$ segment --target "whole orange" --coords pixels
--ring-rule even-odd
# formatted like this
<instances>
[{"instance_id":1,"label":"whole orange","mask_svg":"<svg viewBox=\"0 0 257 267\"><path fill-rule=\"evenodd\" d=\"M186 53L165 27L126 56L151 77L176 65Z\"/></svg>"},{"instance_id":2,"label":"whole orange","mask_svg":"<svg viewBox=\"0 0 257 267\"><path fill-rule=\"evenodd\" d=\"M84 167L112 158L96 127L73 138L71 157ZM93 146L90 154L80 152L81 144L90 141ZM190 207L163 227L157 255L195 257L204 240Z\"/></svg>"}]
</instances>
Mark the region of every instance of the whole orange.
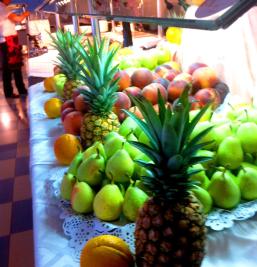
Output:
<instances>
[{"instance_id":1,"label":"whole orange","mask_svg":"<svg viewBox=\"0 0 257 267\"><path fill-rule=\"evenodd\" d=\"M62 101L58 98L49 98L44 104L44 110L48 118L57 118L61 116L61 111Z\"/></svg>"},{"instance_id":2,"label":"whole orange","mask_svg":"<svg viewBox=\"0 0 257 267\"><path fill-rule=\"evenodd\" d=\"M54 143L54 150L55 156L58 162L63 165L69 165L73 159L76 154L82 149L79 139L75 136L71 134L63 134L56 139Z\"/></svg>"},{"instance_id":3,"label":"whole orange","mask_svg":"<svg viewBox=\"0 0 257 267\"><path fill-rule=\"evenodd\" d=\"M55 83L54 76L52 77L48 77L44 79L43 83L45 92L55 92Z\"/></svg>"},{"instance_id":4,"label":"whole orange","mask_svg":"<svg viewBox=\"0 0 257 267\"><path fill-rule=\"evenodd\" d=\"M130 251L128 246L123 239L112 235L100 235L89 240L86 244L82 251L80 259L80 267L130 267L134 266L134 260L131 252Z\"/></svg>"}]
</instances>

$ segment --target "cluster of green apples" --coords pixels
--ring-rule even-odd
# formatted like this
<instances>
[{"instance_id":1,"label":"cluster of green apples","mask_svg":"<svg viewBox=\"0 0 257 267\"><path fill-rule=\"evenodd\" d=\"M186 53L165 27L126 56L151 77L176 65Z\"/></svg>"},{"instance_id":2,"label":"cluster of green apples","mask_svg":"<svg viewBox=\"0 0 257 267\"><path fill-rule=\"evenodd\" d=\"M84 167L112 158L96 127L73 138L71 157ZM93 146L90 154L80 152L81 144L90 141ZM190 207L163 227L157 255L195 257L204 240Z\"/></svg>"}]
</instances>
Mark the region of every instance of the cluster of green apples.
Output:
<instances>
[{"instance_id":1,"label":"cluster of green apples","mask_svg":"<svg viewBox=\"0 0 257 267\"><path fill-rule=\"evenodd\" d=\"M219 113L214 113L211 116L211 111L207 112L203 121L199 122L192 134L192 138L198 133L212 127L208 134L200 142L207 142L204 150L197 151L199 156L207 156L211 159L203 164L198 164L189 168L189 171L201 170L190 177L191 179L199 182L199 186L193 190L195 194L203 204L206 214L210 211L213 205L220 208L227 209L235 208L241 201L251 201L257 199L257 109L252 105L244 105L234 108L231 106L227 112ZM191 119L199 112L194 110L190 113Z\"/></svg>"},{"instance_id":2,"label":"cluster of green apples","mask_svg":"<svg viewBox=\"0 0 257 267\"><path fill-rule=\"evenodd\" d=\"M137 125L131 118L127 118L120 127L119 133L113 132L107 135L104 143L96 142L90 147L83 152L80 151L75 157L64 176L61 185L61 197L66 200L70 200L72 209L76 212L81 213L89 213L94 212L95 216L100 219L106 221L111 221L118 220L122 214L130 221L135 221L140 208L148 198L148 193L144 188L140 178L143 175L147 172L144 168L138 165L134 160L143 160L150 163L149 158L129 143L128 140L135 141L139 139L144 142L148 142L145 136Z\"/></svg>"}]
</instances>

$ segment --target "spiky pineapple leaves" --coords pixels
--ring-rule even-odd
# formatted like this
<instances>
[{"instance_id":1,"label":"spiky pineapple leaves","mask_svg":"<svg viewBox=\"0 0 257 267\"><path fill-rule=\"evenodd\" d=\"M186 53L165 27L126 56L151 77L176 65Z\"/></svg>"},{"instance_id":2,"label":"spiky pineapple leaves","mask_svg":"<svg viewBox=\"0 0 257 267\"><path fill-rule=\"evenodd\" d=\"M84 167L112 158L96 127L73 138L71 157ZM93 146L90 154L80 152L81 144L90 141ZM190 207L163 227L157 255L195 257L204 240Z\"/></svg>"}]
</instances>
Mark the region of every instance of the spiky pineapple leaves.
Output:
<instances>
[{"instance_id":1,"label":"spiky pineapple leaves","mask_svg":"<svg viewBox=\"0 0 257 267\"><path fill-rule=\"evenodd\" d=\"M188 92L186 89L181 96L178 102L172 109L166 105L159 91L158 97L159 115L154 109L151 103L141 97L141 99L130 96L132 101L139 109L142 114L145 121L143 121L131 112L124 110L140 127L150 140L151 147L137 142L130 142L153 160L155 164L173 173L181 173L184 175L188 176L187 168L191 165L209 160L209 157L200 157L196 156L196 152L210 142L200 142L203 137L212 129L211 127L205 130L190 140L190 137L196 125L209 107L207 104L195 117L190 123L189 114L191 105L188 96ZM141 162L137 162L141 165L148 166ZM154 170L154 167L149 165L150 169Z\"/></svg>"}]
</instances>

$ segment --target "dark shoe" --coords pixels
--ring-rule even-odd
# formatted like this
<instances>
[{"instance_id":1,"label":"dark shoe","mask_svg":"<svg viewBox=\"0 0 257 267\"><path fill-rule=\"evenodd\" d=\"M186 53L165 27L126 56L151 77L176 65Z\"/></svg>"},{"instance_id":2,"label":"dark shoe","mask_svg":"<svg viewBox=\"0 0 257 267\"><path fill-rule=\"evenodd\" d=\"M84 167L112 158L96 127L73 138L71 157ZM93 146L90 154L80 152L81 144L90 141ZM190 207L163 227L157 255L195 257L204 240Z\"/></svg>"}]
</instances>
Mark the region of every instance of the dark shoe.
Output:
<instances>
[{"instance_id":1,"label":"dark shoe","mask_svg":"<svg viewBox=\"0 0 257 267\"><path fill-rule=\"evenodd\" d=\"M26 91L21 93L20 94L21 97L26 97L28 94L28 92Z\"/></svg>"},{"instance_id":2,"label":"dark shoe","mask_svg":"<svg viewBox=\"0 0 257 267\"><path fill-rule=\"evenodd\" d=\"M6 98L14 98L12 99L16 98L19 98L19 95L15 94L10 95L12 96L6 96Z\"/></svg>"}]
</instances>

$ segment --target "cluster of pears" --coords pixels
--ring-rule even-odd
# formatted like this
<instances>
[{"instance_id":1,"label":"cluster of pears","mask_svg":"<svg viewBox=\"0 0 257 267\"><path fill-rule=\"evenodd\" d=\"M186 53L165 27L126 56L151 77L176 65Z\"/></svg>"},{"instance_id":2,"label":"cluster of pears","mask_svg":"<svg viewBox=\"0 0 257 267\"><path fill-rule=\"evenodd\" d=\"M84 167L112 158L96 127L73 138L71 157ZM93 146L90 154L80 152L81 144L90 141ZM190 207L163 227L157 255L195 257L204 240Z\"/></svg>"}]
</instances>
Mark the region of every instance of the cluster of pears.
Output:
<instances>
[{"instance_id":1,"label":"cluster of pears","mask_svg":"<svg viewBox=\"0 0 257 267\"><path fill-rule=\"evenodd\" d=\"M210 114L210 116L206 116L205 119L197 124L192 134L192 138L199 132L206 130L208 133L200 142L206 142L204 149L197 152L199 156L208 156L209 160L202 164L194 165L188 169L192 174L191 179L199 182L199 186L193 190L196 196L202 203L207 214L211 209L213 204L217 207L225 209L231 209L237 206L241 200L246 201L257 200L257 109L251 105L234 108L232 107L227 112ZM198 112L192 111L192 119Z\"/></svg>"},{"instance_id":2,"label":"cluster of pears","mask_svg":"<svg viewBox=\"0 0 257 267\"><path fill-rule=\"evenodd\" d=\"M118 220L122 213L129 221L135 221L137 216L138 211L150 195L145 189L141 180L142 175L150 174L142 167L137 164L135 160L143 160L146 162L151 162L148 157L129 143L128 140L132 140L136 141L139 137L147 142L146 137L142 135L141 131L131 119L128 117L120 127L119 133L113 132L107 135L104 143L96 142L90 147L83 152L81 151L75 156L63 178L61 185L61 197L66 200L70 200L72 208L75 212L82 213L87 213L94 212L95 216L100 219L106 221L111 221Z\"/></svg>"}]
</instances>

